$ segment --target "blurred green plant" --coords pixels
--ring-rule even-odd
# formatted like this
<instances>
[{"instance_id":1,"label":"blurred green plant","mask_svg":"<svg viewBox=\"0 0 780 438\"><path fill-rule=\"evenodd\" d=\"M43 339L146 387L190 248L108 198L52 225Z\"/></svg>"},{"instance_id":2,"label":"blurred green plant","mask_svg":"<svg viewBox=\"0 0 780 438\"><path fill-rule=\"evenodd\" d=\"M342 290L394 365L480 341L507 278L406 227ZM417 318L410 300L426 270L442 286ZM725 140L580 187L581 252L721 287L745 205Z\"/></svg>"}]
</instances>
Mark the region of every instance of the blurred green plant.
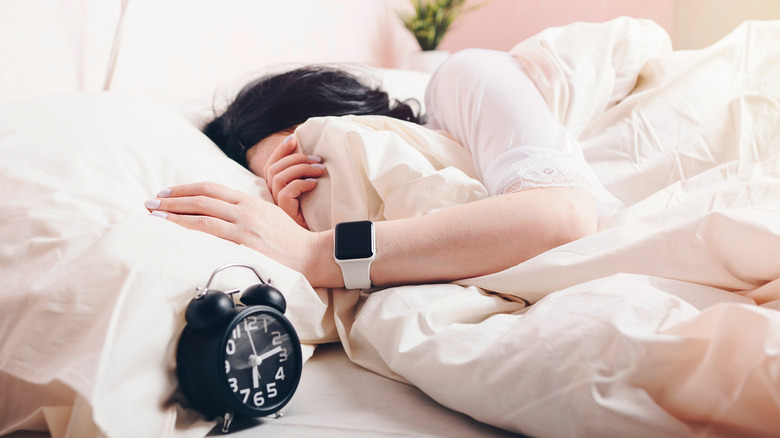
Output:
<instances>
[{"instance_id":1,"label":"blurred green plant","mask_svg":"<svg viewBox=\"0 0 780 438\"><path fill-rule=\"evenodd\" d=\"M423 51L436 50L453 23L464 13L477 7L465 8L466 0L410 0L415 12L411 15L401 15L400 17L406 27L414 36Z\"/></svg>"}]
</instances>

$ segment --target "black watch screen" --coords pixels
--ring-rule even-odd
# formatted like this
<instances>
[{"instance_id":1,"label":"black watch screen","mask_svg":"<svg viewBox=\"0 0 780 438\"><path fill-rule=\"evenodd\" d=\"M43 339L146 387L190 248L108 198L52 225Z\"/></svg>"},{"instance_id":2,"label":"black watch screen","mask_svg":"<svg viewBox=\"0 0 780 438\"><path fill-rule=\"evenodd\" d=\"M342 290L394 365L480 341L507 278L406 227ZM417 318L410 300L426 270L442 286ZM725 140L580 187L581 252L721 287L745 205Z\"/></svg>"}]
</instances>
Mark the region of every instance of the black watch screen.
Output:
<instances>
[{"instance_id":1,"label":"black watch screen","mask_svg":"<svg viewBox=\"0 0 780 438\"><path fill-rule=\"evenodd\" d=\"M336 225L335 230L335 258L342 260L362 259L374 256L373 239L372 237L374 224L370 221L358 221L356 222L343 222Z\"/></svg>"}]
</instances>

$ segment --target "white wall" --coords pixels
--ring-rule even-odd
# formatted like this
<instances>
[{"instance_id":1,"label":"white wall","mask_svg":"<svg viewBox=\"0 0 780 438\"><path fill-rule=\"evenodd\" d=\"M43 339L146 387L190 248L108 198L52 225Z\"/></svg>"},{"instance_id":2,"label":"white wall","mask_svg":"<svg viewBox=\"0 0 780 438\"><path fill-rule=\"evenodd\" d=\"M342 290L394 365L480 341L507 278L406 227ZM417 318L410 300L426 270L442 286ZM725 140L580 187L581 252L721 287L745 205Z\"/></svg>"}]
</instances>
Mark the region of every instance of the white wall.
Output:
<instances>
[{"instance_id":1,"label":"white wall","mask_svg":"<svg viewBox=\"0 0 780 438\"><path fill-rule=\"evenodd\" d=\"M110 89L148 93L168 101L203 95L225 81L281 63L320 62L350 62L400 68L409 67L409 56L417 44L401 23L396 12L408 6L408 0L0 0L0 102L53 93L104 90L122 6L126 5L117 59L112 71ZM746 19L780 19L780 0L469 0L484 6L465 15L443 42L443 48L454 51L471 46L503 50L549 26L557 26L576 21L602 21L621 15L650 18L666 28L678 50L708 46Z\"/></svg>"}]
</instances>

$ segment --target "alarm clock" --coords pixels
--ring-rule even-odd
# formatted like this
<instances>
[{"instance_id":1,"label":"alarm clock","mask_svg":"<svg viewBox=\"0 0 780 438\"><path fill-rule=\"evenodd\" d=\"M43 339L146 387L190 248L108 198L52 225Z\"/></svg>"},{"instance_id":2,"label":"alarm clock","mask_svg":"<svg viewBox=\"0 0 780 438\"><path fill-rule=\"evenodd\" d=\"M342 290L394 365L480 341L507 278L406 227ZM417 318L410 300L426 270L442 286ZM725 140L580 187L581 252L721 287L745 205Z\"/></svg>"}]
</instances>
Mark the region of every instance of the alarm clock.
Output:
<instances>
[{"instance_id":1,"label":"alarm clock","mask_svg":"<svg viewBox=\"0 0 780 438\"><path fill-rule=\"evenodd\" d=\"M185 310L186 325L179 339L176 357L178 381L182 392L193 408L212 420L220 416L223 420L222 432L228 432L231 422L237 418L266 416L277 413L291 400L300 380L303 362L300 341L293 326L285 316L286 302L281 292L263 280L254 268L241 264L231 264L220 267L213 272L205 287L196 289L196 294ZM241 295L240 303L235 303L233 296L239 289L225 292L208 288L218 272L233 267L247 268L254 272L260 282L245 289Z\"/></svg>"}]
</instances>

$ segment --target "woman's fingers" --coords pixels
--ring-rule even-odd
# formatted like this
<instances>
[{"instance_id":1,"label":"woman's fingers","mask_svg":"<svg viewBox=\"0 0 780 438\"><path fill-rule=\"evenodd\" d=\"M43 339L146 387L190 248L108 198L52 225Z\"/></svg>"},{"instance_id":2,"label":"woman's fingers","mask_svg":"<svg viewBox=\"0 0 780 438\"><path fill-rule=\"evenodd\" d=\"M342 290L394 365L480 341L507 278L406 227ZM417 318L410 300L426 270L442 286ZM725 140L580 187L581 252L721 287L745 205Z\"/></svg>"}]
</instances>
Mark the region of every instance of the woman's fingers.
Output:
<instances>
[{"instance_id":1,"label":"woman's fingers","mask_svg":"<svg viewBox=\"0 0 780 438\"><path fill-rule=\"evenodd\" d=\"M179 214L157 210L153 210L152 215L163 218L189 229L208 233L217 237L239 243L240 237L236 235L236 228L234 224L219 218L208 216Z\"/></svg>"},{"instance_id":2,"label":"woman's fingers","mask_svg":"<svg viewBox=\"0 0 780 438\"><path fill-rule=\"evenodd\" d=\"M200 182L174 186L163 190L157 194L157 198L178 198L198 196L203 196L220 200L229 203L235 204L242 200L246 195L239 191L232 189L220 184L211 182Z\"/></svg>"},{"instance_id":3,"label":"woman's fingers","mask_svg":"<svg viewBox=\"0 0 780 438\"><path fill-rule=\"evenodd\" d=\"M316 187L318 181L314 178L309 178L305 179L298 179L285 186L279 193L277 204L280 208L292 218L301 226L308 229L308 227L300 209L300 205L299 198L302 194L312 190Z\"/></svg>"},{"instance_id":4,"label":"woman's fingers","mask_svg":"<svg viewBox=\"0 0 780 438\"><path fill-rule=\"evenodd\" d=\"M182 215L204 216L208 216L231 222L235 220L234 208L236 204L207 196L199 195L194 196L161 198L146 200L145 205L150 211L160 211Z\"/></svg>"},{"instance_id":5,"label":"woman's fingers","mask_svg":"<svg viewBox=\"0 0 780 438\"><path fill-rule=\"evenodd\" d=\"M301 153L296 153L298 145L297 140L294 135L290 135L274 149L264 167L263 175L275 201L278 201L278 194L285 186L298 179L312 178L321 176L324 172L325 167L321 164L322 158L315 155L305 155Z\"/></svg>"},{"instance_id":6,"label":"woman's fingers","mask_svg":"<svg viewBox=\"0 0 780 438\"><path fill-rule=\"evenodd\" d=\"M324 168L325 167L321 164L322 158L315 155L305 155L300 153L296 153L284 157L274 163L270 164L266 169L265 177L267 181L271 181L277 175L286 169L301 164L318 165L316 167Z\"/></svg>"},{"instance_id":7,"label":"woman's fingers","mask_svg":"<svg viewBox=\"0 0 780 438\"><path fill-rule=\"evenodd\" d=\"M267 180L269 177L269 172L273 171L272 166L283 158L292 154L296 149L298 144L294 134L291 134L273 150L263 168L263 175Z\"/></svg>"},{"instance_id":8,"label":"woman's fingers","mask_svg":"<svg viewBox=\"0 0 780 438\"><path fill-rule=\"evenodd\" d=\"M243 193L216 183L204 182L175 186L165 189L158 193L156 198L147 200L144 205L152 214L179 222L186 227L212 233L209 229L213 228L218 231L224 228L225 224L235 222L239 213L237 204L247 196ZM224 237L224 233L220 233L220 237Z\"/></svg>"},{"instance_id":9,"label":"woman's fingers","mask_svg":"<svg viewBox=\"0 0 780 438\"><path fill-rule=\"evenodd\" d=\"M279 194L289 185L295 182L311 178L316 178L322 176L325 170L325 166L316 162L315 163L303 162L286 168L275 174L272 180L267 181L269 187L276 202L279 203Z\"/></svg>"}]
</instances>

